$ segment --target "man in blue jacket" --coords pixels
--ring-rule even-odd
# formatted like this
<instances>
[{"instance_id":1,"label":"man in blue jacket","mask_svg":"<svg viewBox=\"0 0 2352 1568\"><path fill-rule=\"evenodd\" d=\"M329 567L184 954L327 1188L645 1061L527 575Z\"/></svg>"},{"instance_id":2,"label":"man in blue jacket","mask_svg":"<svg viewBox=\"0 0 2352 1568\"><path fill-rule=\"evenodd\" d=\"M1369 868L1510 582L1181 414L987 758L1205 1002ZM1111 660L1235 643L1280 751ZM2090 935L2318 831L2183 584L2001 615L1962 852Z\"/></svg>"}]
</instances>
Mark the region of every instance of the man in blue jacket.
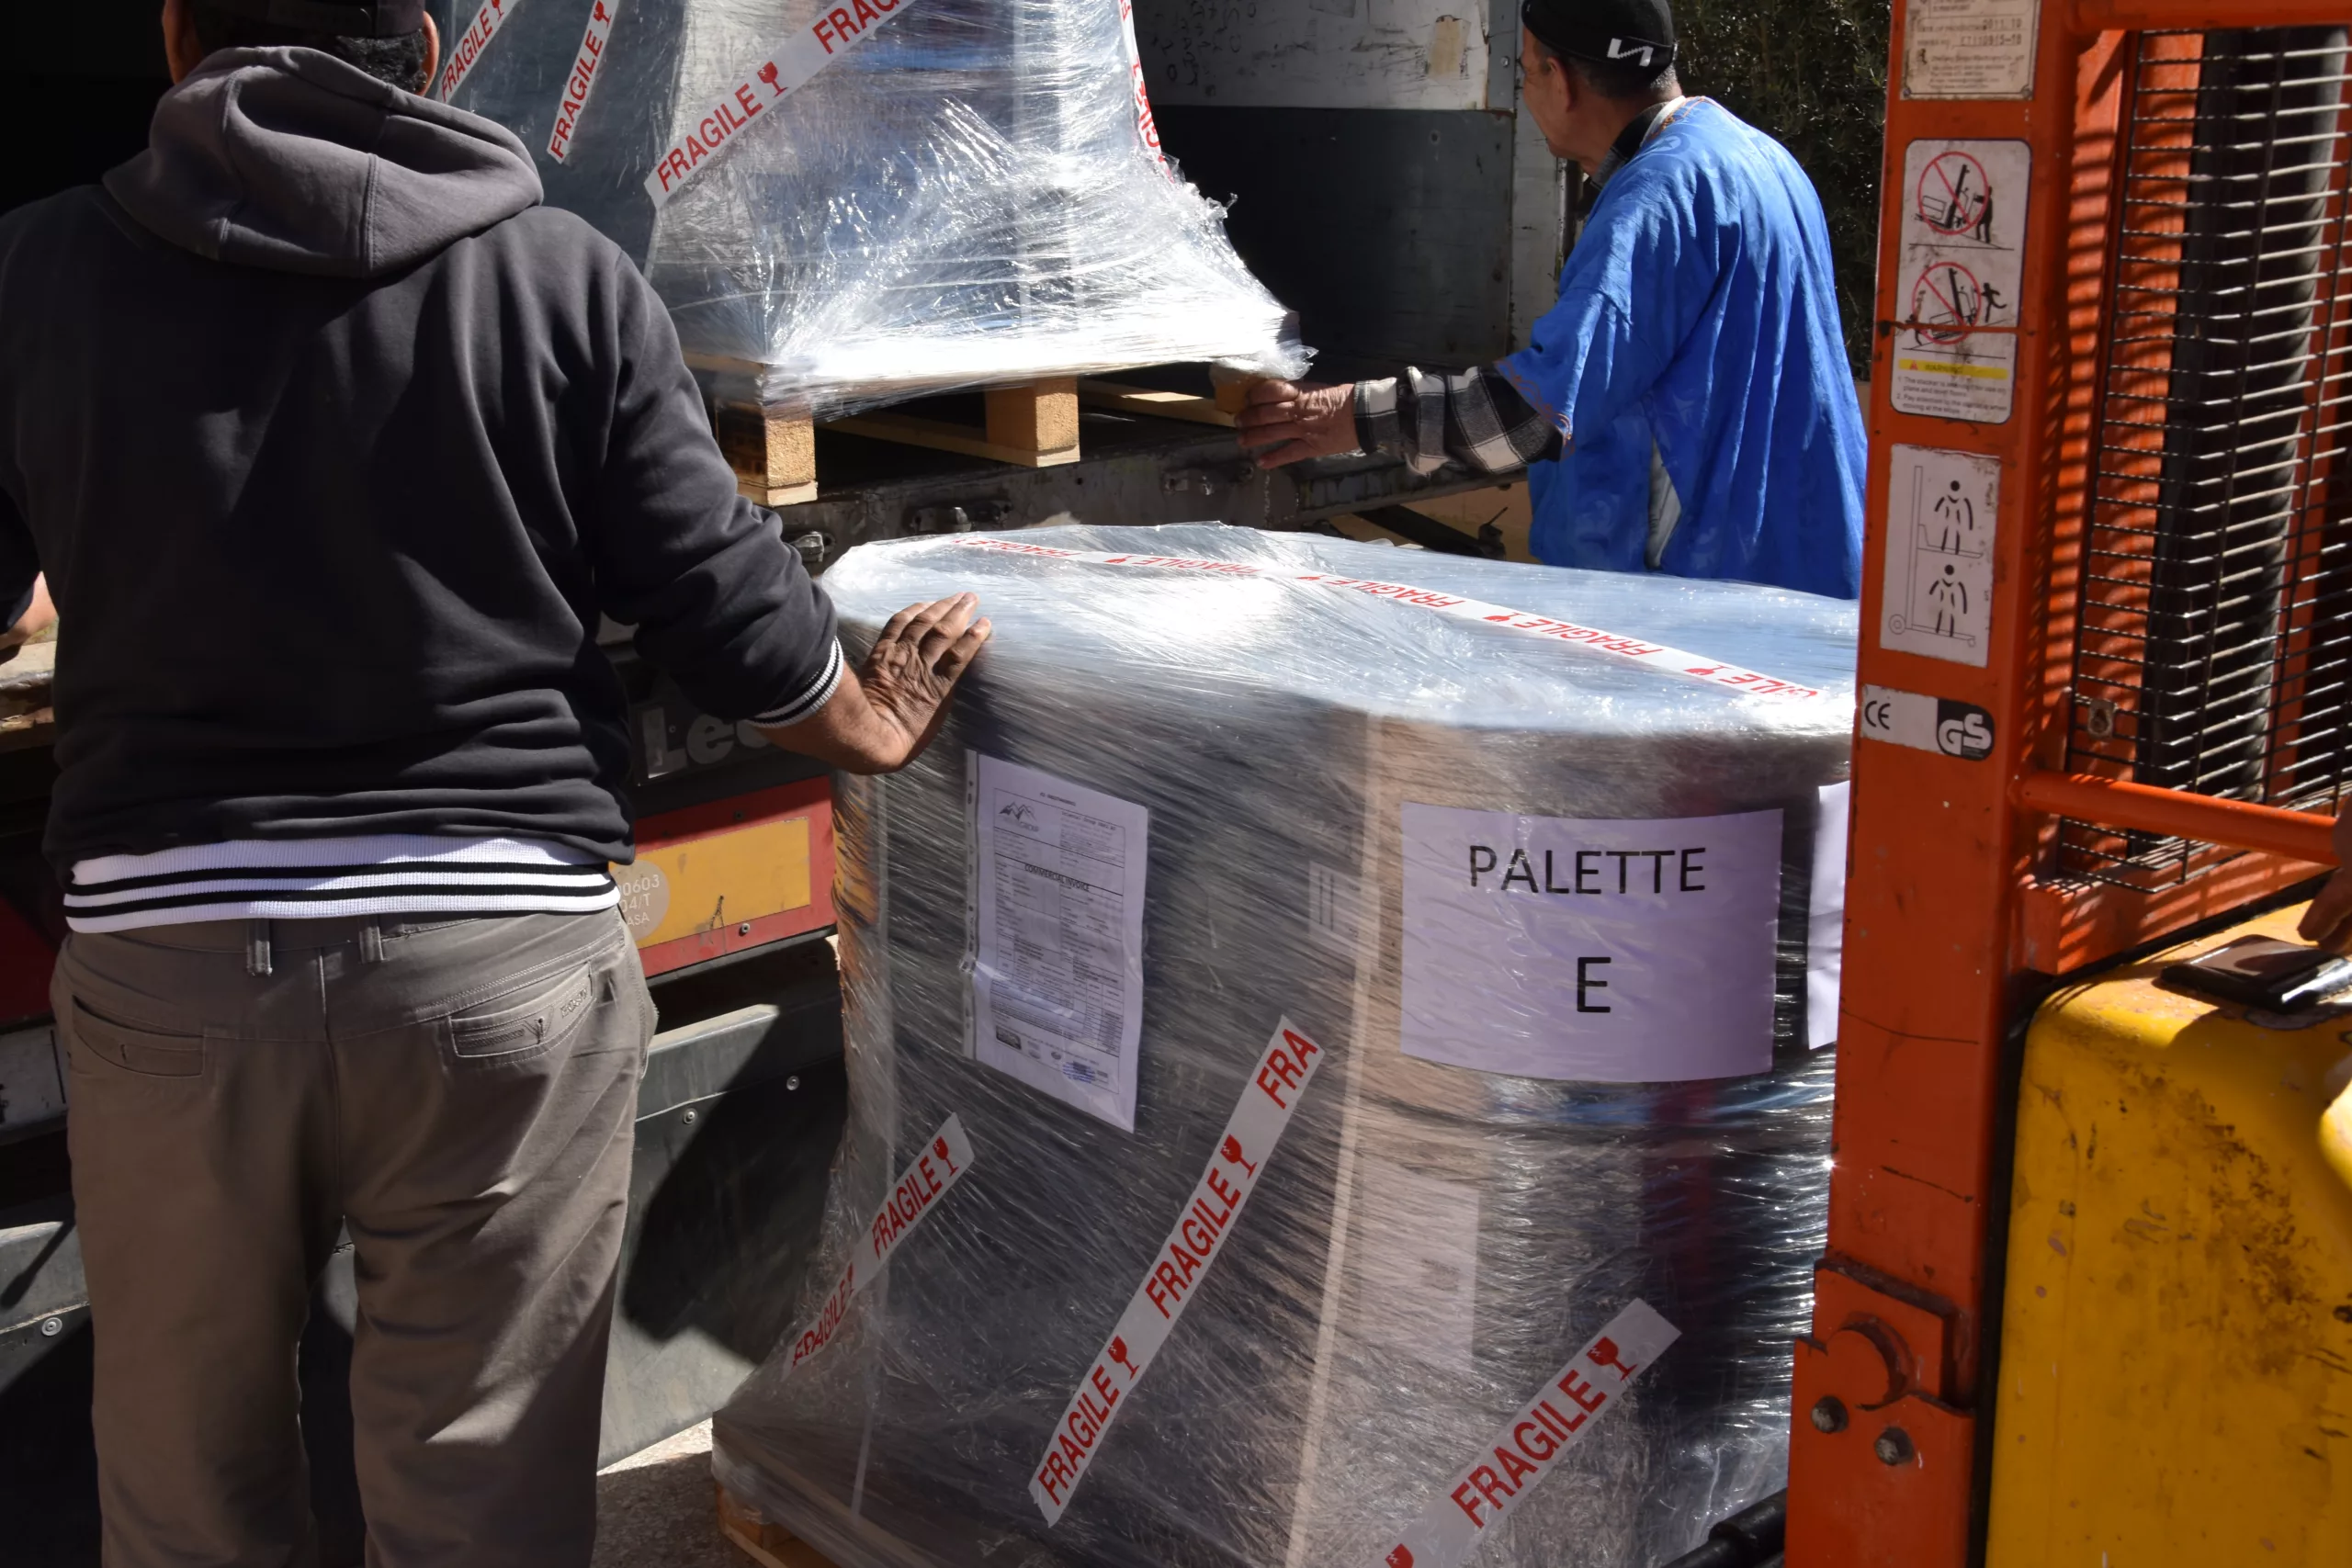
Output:
<instances>
[{"instance_id":1,"label":"man in blue jacket","mask_svg":"<svg viewBox=\"0 0 2352 1568\"><path fill-rule=\"evenodd\" d=\"M1530 346L1491 367L1328 388L1263 383L1238 423L1263 466L1358 450L1396 452L1422 472L1451 460L1492 474L1527 468L1533 504L1532 550L1548 564L1746 581L1849 599L1859 595L1866 442L1842 338L1825 218L1816 194L1787 150L1711 100L1682 96L1674 68L1676 37L1667 0L1524 0L1524 99L1554 153L1589 170L1602 192L1561 275L1557 305L1534 326Z\"/></svg>"}]
</instances>

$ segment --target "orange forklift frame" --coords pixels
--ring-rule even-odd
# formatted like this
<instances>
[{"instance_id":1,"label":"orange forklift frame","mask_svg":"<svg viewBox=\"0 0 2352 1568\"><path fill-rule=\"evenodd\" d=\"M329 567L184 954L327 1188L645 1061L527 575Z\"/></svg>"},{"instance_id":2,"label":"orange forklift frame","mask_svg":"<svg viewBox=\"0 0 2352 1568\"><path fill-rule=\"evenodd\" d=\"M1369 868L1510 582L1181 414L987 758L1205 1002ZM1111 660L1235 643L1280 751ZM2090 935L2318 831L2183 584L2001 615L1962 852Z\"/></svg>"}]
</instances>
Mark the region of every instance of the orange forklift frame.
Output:
<instances>
[{"instance_id":1,"label":"orange forklift frame","mask_svg":"<svg viewBox=\"0 0 2352 1568\"><path fill-rule=\"evenodd\" d=\"M1986 1347L1996 1315L2007 1100L2006 1044L2044 976L2063 974L2310 877L2335 862L2325 817L2066 770L2078 641L2086 532L2098 470L2107 339L2119 257L2146 241L2120 224L2125 126L2144 32L2347 23L2351 0L2039 0L2039 6L1896 0L1891 51L1878 296L1883 319L1906 310L1902 238L1906 151L1914 141L2022 141L2031 159L2015 328L2016 344L2012 412L1997 424L1905 413L1893 405L1904 324L1881 319L1874 345L1860 677L1865 696L1973 705L1991 725L1990 749L1925 750L1862 731L1857 741L1827 1252L1817 1266L1812 1332L1796 1345L1787 1544L1791 1568L1962 1568L1982 1554L1984 1470L1996 1382ZM1998 461L1988 646L1982 668L1883 645L1890 477L1897 444ZM1905 94L1911 28L2021 12L2033 68L2028 96L1931 98ZM2246 852L2167 887L2143 891L2057 874L2059 819Z\"/></svg>"}]
</instances>

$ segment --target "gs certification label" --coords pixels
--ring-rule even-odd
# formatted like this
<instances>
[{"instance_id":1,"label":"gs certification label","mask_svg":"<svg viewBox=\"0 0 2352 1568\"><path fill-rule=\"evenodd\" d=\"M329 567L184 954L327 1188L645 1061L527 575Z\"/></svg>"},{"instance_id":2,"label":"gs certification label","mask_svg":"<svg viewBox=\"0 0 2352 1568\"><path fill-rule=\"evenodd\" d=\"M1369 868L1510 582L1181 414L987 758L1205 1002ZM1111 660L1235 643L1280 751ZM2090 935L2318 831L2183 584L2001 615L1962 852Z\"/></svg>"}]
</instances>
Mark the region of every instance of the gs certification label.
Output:
<instances>
[{"instance_id":1,"label":"gs certification label","mask_svg":"<svg viewBox=\"0 0 2352 1568\"><path fill-rule=\"evenodd\" d=\"M1859 705L1860 734L1865 738L1973 761L1990 755L1995 737L1994 720L1988 711L1973 704L1873 685L1866 685Z\"/></svg>"}]
</instances>

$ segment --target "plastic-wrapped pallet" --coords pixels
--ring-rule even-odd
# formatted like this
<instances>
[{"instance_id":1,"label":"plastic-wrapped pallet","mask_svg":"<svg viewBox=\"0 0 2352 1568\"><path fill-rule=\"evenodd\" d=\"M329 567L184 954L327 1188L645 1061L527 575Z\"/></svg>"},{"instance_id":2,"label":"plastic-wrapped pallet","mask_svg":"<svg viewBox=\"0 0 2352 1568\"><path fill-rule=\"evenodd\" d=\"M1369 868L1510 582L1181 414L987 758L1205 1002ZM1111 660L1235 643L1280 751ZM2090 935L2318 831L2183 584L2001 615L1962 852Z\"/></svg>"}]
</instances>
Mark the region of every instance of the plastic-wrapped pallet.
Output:
<instances>
[{"instance_id":1,"label":"plastic-wrapped pallet","mask_svg":"<svg viewBox=\"0 0 2352 1568\"><path fill-rule=\"evenodd\" d=\"M1562 571L1200 525L1165 529L1055 528L861 547L826 578L854 645L903 604L972 588L997 628L937 745L902 775L842 782L836 828L854 1106L831 1204L828 1270L797 1320L807 1324L719 1416L715 1465L729 1492L843 1564L1313 1564L1584 1563L1653 1568L1783 1482L1789 1367L1825 1225L1832 1053L1808 1050L1807 983L1834 975L1856 617L1849 604L1742 585Z\"/></svg>"},{"instance_id":2,"label":"plastic-wrapped pallet","mask_svg":"<svg viewBox=\"0 0 2352 1568\"><path fill-rule=\"evenodd\" d=\"M1123 0L458 0L443 22L454 42L443 78L450 102L505 123L534 151L550 202L581 212L636 256L670 308L690 360L718 375L721 396L826 415L932 390L1177 361L1216 361L1266 374L1297 374L1306 364L1281 307L1245 268L1225 238L1221 212L1159 158Z\"/></svg>"}]
</instances>

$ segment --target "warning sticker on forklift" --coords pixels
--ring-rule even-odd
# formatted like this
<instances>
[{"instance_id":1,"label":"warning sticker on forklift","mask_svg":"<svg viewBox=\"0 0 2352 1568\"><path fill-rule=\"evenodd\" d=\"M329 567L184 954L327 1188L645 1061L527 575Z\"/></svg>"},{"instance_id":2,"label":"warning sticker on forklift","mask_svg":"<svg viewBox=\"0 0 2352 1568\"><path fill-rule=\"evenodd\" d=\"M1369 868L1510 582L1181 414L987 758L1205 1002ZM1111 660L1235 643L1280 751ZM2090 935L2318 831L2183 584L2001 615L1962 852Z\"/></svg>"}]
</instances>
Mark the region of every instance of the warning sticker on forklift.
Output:
<instances>
[{"instance_id":1,"label":"warning sticker on forklift","mask_svg":"<svg viewBox=\"0 0 2352 1568\"><path fill-rule=\"evenodd\" d=\"M1984 669L1989 659L1994 578L1993 549L1996 530L2001 470L1998 458L1969 453L1897 444L1892 447L1886 512L1888 525L1878 637L1880 647Z\"/></svg>"},{"instance_id":2,"label":"warning sticker on forklift","mask_svg":"<svg viewBox=\"0 0 2352 1568\"><path fill-rule=\"evenodd\" d=\"M2031 96L2038 36L2040 0L1910 0L1905 9L1903 92L1908 98L2020 98Z\"/></svg>"},{"instance_id":3,"label":"warning sticker on forklift","mask_svg":"<svg viewBox=\"0 0 2352 1568\"><path fill-rule=\"evenodd\" d=\"M1906 147L1900 228L1900 320L1890 392L1894 407L1905 412L1982 423L2006 423L2013 407L2030 150L2024 141L1919 139Z\"/></svg>"},{"instance_id":4,"label":"warning sticker on forklift","mask_svg":"<svg viewBox=\"0 0 2352 1568\"><path fill-rule=\"evenodd\" d=\"M1891 385L1893 403L1900 412L1976 423L1999 423L2007 421L2013 406L2017 340L2013 333L1971 337L1944 344L1917 344L1896 352ZM1965 291L1972 280L1945 270L1922 274L1915 282L1916 296L1933 301L1944 287Z\"/></svg>"},{"instance_id":5,"label":"warning sticker on forklift","mask_svg":"<svg viewBox=\"0 0 2352 1568\"><path fill-rule=\"evenodd\" d=\"M660 154L643 186L659 209L718 152L770 107L819 73L838 56L858 46L899 12L920 0L852 0L820 11L766 59L756 63L699 114L687 121L675 141Z\"/></svg>"},{"instance_id":6,"label":"warning sticker on forklift","mask_svg":"<svg viewBox=\"0 0 2352 1568\"><path fill-rule=\"evenodd\" d=\"M1623 1401L1634 1380L1672 1345L1680 1332L1646 1303L1637 1299L1623 1308L1554 1376L1439 1494L1377 1560L1381 1568L1454 1568L1472 1555L1487 1537L1542 1483L1606 1413Z\"/></svg>"},{"instance_id":7,"label":"warning sticker on forklift","mask_svg":"<svg viewBox=\"0 0 2352 1568\"><path fill-rule=\"evenodd\" d=\"M484 0L479 11L450 46L437 92L438 97L446 103L476 65L481 54L512 12L522 4L522 0Z\"/></svg>"},{"instance_id":8,"label":"warning sticker on forklift","mask_svg":"<svg viewBox=\"0 0 2352 1568\"><path fill-rule=\"evenodd\" d=\"M1668 646L1570 622L1409 585L1317 572L1290 572L1269 567L1204 558L1080 551L984 536L967 536L954 542L965 547L1102 565L1168 569L1227 577L1308 585L1384 598L1460 619L1475 620L1511 631L1578 646L1640 662L1708 683L1730 687L1755 697L1804 701L1821 699L1823 692Z\"/></svg>"},{"instance_id":9,"label":"warning sticker on forklift","mask_svg":"<svg viewBox=\"0 0 2352 1568\"><path fill-rule=\"evenodd\" d=\"M1283 1019L1274 1030L1195 1189L1105 1346L1081 1380L1033 1474L1029 1488L1049 1528L1057 1522L1119 1412L1163 1345L1221 1251L1323 1058L1323 1050Z\"/></svg>"},{"instance_id":10,"label":"warning sticker on forklift","mask_svg":"<svg viewBox=\"0 0 2352 1568\"><path fill-rule=\"evenodd\" d=\"M865 1228L848 1265L824 1299L815 1320L794 1339L789 1366L795 1369L830 1344L839 1332L850 1303L881 1273L891 1255L972 1165L975 1154L957 1117L951 1114L899 1178Z\"/></svg>"}]
</instances>

